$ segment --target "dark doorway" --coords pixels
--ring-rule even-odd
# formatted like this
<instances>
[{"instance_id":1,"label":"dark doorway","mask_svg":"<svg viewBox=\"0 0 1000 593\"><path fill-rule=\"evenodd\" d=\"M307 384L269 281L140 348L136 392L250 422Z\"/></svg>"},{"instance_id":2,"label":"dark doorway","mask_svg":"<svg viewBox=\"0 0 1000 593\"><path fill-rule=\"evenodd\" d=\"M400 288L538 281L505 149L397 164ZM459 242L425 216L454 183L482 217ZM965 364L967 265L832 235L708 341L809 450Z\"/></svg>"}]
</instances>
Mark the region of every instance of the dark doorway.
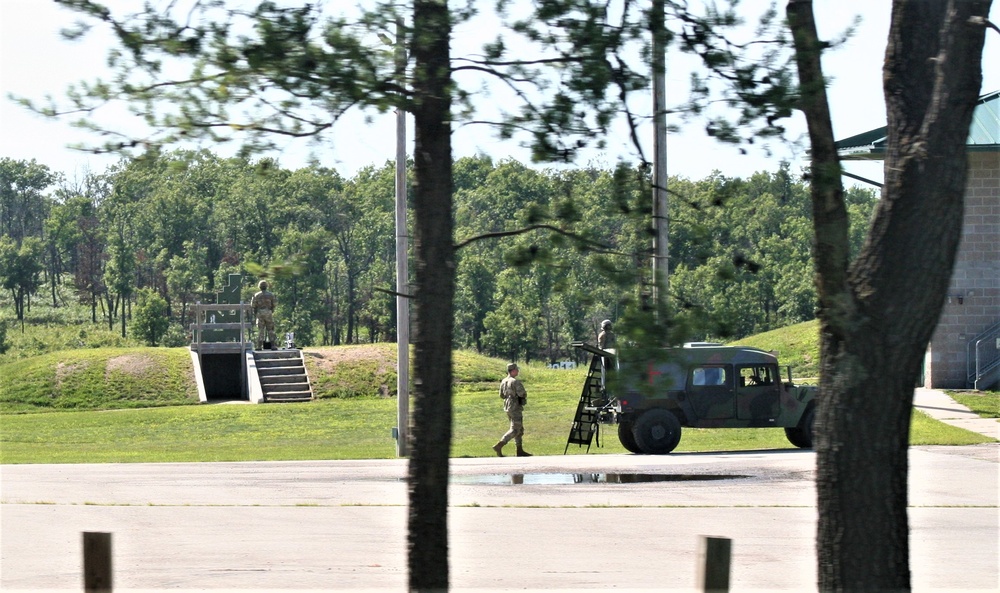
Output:
<instances>
[{"instance_id":1,"label":"dark doorway","mask_svg":"<svg viewBox=\"0 0 1000 593\"><path fill-rule=\"evenodd\" d=\"M242 356L238 353L230 354L202 354L201 359L201 366L206 398L210 400L240 400L247 399L242 387Z\"/></svg>"}]
</instances>

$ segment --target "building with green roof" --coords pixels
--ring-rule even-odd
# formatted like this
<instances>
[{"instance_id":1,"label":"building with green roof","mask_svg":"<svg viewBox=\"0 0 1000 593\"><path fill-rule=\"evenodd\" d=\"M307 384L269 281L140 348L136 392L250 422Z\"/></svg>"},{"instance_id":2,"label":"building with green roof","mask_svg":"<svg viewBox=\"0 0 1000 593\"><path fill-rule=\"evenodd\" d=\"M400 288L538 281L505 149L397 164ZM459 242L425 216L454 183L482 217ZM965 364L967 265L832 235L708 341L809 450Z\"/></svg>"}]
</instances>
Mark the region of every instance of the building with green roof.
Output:
<instances>
[{"instance_id":1,"label":"building with green roof","mask_svg":"<svg viewBox=\"0 0 1000 593\"><path fill-rule=\"evenodd\" d=\"M926 353L924 367L924 387L995 389L1000 383L1000 90L981 96L974 112L967 144L969 168L965 197L963 233L944 308ZM842 160L884 160L888 127L882 127L836 142Z\"/></svg>"}]
</instances>

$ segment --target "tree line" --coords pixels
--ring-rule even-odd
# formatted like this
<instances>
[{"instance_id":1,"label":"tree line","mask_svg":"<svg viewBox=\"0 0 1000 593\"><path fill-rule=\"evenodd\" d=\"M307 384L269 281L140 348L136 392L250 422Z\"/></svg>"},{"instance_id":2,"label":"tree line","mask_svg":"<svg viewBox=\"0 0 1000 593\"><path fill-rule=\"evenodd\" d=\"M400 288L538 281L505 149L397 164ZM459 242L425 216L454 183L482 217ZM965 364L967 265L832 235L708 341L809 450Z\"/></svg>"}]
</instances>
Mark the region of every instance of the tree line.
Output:
<instances>
[{"instance_id":1,"label":"tree line","mask_svg":"<svg viewBox=\"0 0 1000 593\"><path fill-rule=\"evenodd\" d=\"M208 152L177 152L121 161L104 171L73 180L34 161L0 160L0 281L11 297L16 318L23 321L32 298L49 298L54 306L66 305L59 287L65 284L90 309L92 321L143 338L149 343L183 344L193 302L212 302L232 273L244 274L246 302L259 278L270 279L280 298L276 321L281 331L294 332L297 345L308 347L396 340L395 280L394 165L368 166L349 179L317 163L292 171L269 159L222 158ZM574 357L570 342L595 338L602 319L620 320L628 303L646 293L651 246L649 178L644 169L622 165L615 168L536 169L515 161L478 156L455 161L456 300L454 346L513 360L554 362ZM745 180L716 173L699 181L677 176L670 178L670 302L701 338L739 337L814 318L816 300L811 257L811 212L808 183L784 166L775 172L759 172ZM876 199L874 191L856 188L848 191L853 250L859 247Z\"/></svg>"},{"instance_id":2,"label":"tree line","mask_svg":"<svg viewBox=\"0 0 1000 593\"><path fill-rule=\"evenodd\" d=\"M408 443L408 586L417 592L448 589L448 475L452 414L452 349L457 342L458 277L470 238L455 244L460 169L453 158L452 131L456 125L487 124L503 139L522 138L537 162L573 163L583 147L603 147L617 118L624 116L637 140L632 98L645 95L665 48L699 58L691 76L691 102L678 108L705 124L706 133L723 141L751 144L785 136L784 120L798 110L805 115L809 133L815 299L820 328L820 379L817 415L818 573L820 590L910 590L906 458L914 383L944 301L961 232L967 160L965 143L982 79L982 59L991 0L893 1L882 72L887 120L885 183L860 250L852 223L853 198L844 191L820 56L842 40L820 38L811 0L788 0L783 15L772 5L752 27L737 0L700 7L662 0L611 6L594 0L548 0L517 11L509 0L495 2L489 29L498 31L473 52L452 52L451 36L479 14L479 2L455 7L442 0L382 3L349 15L312 3L258 1L254 10L221 0L180 8L175 2L145 3L141 12L115 13L91 0L55 0L112 33L107 62L116 75L68 89L64 101L25 105L43 115L80 117L75 124L101 134L97 151L127 154L190 142L239 142L241 154L262 154L280 138L322 137L346 110L403 110L413 118L414 352L414 405ZM744 320L717 314L696 287L653 291L645 267L649 226L640 216L586 235L593 226L572 198L531 209L527 227L481 235L516 238L504 260L521 266L512 285L527 300L575 271L567 254L577 249L614 293L607 306L624 304L619 327L640 346L654 348L709 332L738 333ZM768 290L742 294L733 289L743 274L757 275L771 263L738 245L702 274L702 284L718 283L740 310L769 302ZM633 215L647 179L619 166L605 207ZM107 127L90 116L107 105L127 106L147 130L129 134L116 116ZM489 94L487 79L509 91L488 101L505 107L497 117L474 100ZM547 259L563 265L557 277L532 276L531 263ZM715 227L696 225L709 240L697 262L710 260ZM63 34L78 39L93 27L81 22ZM794 307L766 305L776 315L794 315ZM386 32L395 30L397 51L385 49ZM498 284L510 268L492 269ZM717 117L710 107L723 105L726 114ZM647 164L636 141L637 159ZM603 287L583 283L597 294Z\"/></svg>"}]
</instances>

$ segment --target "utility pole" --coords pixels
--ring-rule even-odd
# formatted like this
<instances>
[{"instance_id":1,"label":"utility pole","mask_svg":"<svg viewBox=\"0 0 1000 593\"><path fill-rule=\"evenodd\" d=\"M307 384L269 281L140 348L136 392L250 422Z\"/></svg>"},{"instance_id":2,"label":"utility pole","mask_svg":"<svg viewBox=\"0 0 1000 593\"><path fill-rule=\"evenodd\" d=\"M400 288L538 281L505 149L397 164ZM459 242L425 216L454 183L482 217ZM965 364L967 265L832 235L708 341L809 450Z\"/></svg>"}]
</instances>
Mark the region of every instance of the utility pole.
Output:
<instances>
[{"instance_id":1,"label":"utility pole","mask_svg":"<svg viewBox=\"0 0 1000 593\"><path fill-rule=\"evenodd\" d=\"M396 268L397 352L397 416L396 449L398 458L408 456L409 398L409 309L408 254L406 162L406 112L400 103L396 110L395 210L396 242ZM406 52L404 26L401 18L396 19L395 59L397 83L401 86L405 85L406 67Z\"/></svg>"},{"instance_id":2,"label":"utility pole","mask_svg":"<svg viewBox=\"0 0 1000 593\"><path fill-rule=\"evenodd\" d=\"M657 304L668 297L668 226L669 220L667 186L667 135L665 119L666 106L665 93L665 34L664 0L653 0L650 21L652 32L652 68L654 116L654 146L653 195L653 222L655 229L653 244L654 255L652 259L654 290L654 300Z\"/></svg>"}]
</instances>

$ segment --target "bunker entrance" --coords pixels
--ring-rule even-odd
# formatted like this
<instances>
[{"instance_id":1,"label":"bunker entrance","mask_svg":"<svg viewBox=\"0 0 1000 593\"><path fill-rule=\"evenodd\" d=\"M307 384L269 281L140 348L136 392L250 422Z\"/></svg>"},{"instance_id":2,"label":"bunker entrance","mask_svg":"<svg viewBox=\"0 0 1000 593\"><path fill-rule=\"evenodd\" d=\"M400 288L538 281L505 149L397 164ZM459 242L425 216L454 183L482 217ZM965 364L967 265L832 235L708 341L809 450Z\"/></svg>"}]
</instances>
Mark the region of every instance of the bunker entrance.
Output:
<instances>
[{"instance_id":1,"label":"bunker entrance","mask_svg":"<svg viewBox=\"0 0 1000 593\"><path fill-rule=\"evenodd\" d=\"M243 392L243 357L241 353L220 353L210 354L206 353L201 355L201 366L206 398L210 400L244 400L248 397Z\"/></svg>"}]
</instances>

